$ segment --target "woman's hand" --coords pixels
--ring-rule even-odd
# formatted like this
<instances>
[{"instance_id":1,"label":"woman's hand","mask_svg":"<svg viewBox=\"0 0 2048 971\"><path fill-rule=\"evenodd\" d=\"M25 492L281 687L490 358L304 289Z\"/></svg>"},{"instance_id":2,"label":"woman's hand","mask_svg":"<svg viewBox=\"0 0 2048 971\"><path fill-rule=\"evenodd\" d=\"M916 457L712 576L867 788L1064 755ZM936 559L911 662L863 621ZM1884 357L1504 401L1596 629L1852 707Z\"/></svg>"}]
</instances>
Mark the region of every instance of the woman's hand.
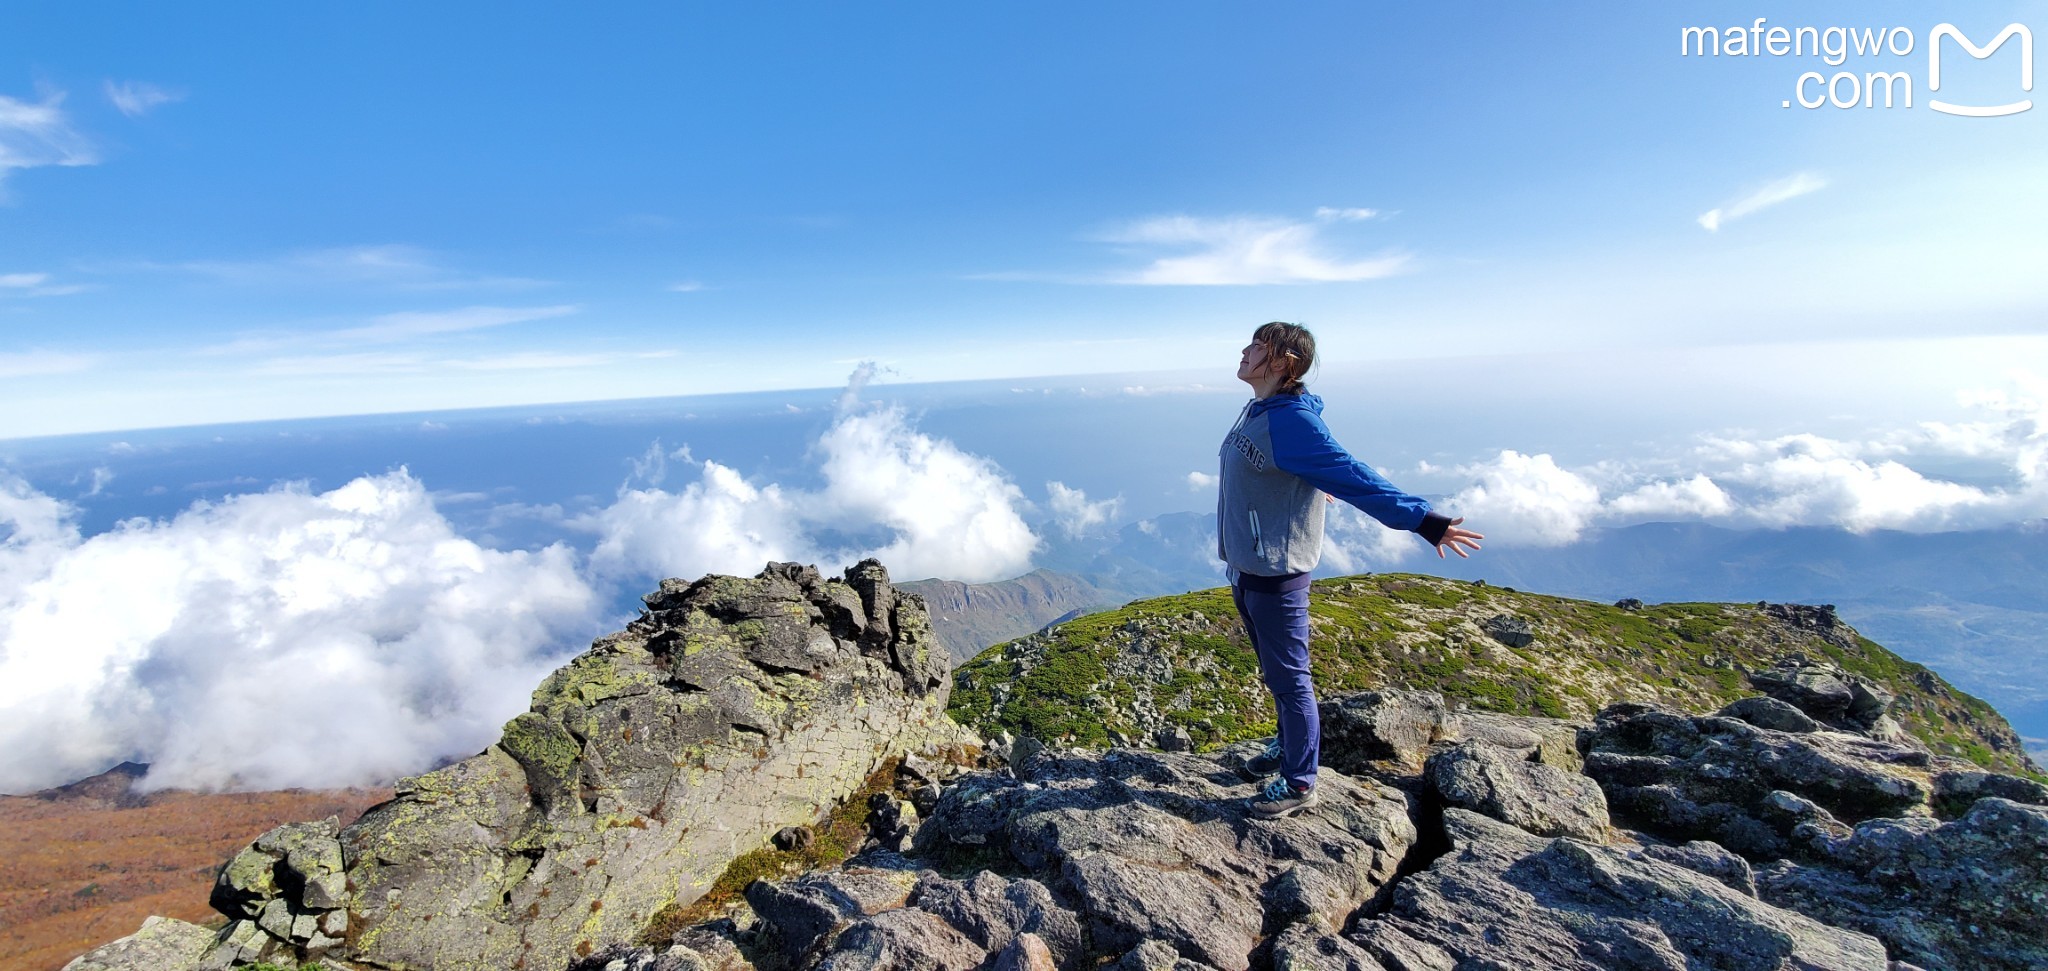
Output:
<instances>
[{"instance_id":1,"label":"woman's hand","mask_svg":"<svg viewBox=\"0 0 2048 971\"><path fill-rule=\"evenodd\" d=\"M1470 558L1466 548L1477 552L1481 547L1475 540L1484 539L1483 534L1458 527L1464 520L1462 516L1451 520L1444 534L1442 541L1435 546L1440 558L1444 558L1446 547L1462 558Z\"/></svg>"}]
</instances>

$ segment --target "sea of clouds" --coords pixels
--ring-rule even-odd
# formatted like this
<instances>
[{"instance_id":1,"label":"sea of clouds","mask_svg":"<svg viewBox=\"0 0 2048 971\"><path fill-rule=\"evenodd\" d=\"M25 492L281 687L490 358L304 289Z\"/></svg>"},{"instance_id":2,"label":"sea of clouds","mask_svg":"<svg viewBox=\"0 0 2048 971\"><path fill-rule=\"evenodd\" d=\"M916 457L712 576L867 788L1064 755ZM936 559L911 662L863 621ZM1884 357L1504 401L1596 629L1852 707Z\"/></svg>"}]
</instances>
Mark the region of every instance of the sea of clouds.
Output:
<instances>
[{"instance_id":1,"label":"sea of clouds","mask_svg":"<svg viewBox=\"0 0 2048 971\"><path fill-rule=\"evenodd\" d=\"M807 487L753 479L687 448L651 447L610 501L562 520L589 542L500 551L465 538L437 508L428 485L404 470L360 477L326 493L290 483L83 535L78 508L0 471L0 792L25 792L91 775L127 758L153 763L149 786L252 789L380 783L480 749L526 704L533 685L612 622L604 608L621 589L645 590L654 577L756 572L771 559L810 562L832 571L874 555L898 576L990 581L1026 573L1045 542L1113 536L1121 504L1051 481L1037 503L996 463L925 432L902 408L858 400L864 368L807 454L818 475ZM1637 464L1563 468L1550 455L1507 452L1471 465L1414 470L1464 481L1441 505L1502 544L1567 544L1592 527L1674 519L1752 526L1822 525L1931 531L1990 527L2048 514L2048 396L2037 383L1970 397L1980 421L1923 424L1857 442L1802 435L1756 440L1718 436ZM1378 568L1429 552L1410 535L1385 529L1339 505L1329 520L1326 561L1344 571ZM2005 470L2001 482L1969 484L1926 475L1908 464L1927 457L1964 458ZM1214 477L1200 470L1187 477L1191 493L1214 489Z\"/></svg>"}]
</instances>

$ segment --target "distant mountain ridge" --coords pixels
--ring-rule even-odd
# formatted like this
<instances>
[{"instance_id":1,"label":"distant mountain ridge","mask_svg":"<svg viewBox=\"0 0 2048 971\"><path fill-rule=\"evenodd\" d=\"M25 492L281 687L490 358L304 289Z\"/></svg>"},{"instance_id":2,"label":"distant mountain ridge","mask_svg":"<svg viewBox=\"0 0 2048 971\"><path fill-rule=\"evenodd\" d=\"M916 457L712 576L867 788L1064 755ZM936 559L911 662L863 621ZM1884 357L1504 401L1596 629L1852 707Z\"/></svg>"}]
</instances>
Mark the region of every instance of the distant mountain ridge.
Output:
<instances>
[{"instance_id":1,"label":"distant mountain ridge","mask_svg":"<svg viewBox=\"0 0 2048 971\"><path fill-rule=\"evenodd\" d=\"M1121 589L1087 578L1040 568L1017 578L997 582L976 584L937 579L903 582L897 588L917 594L926 601L935 634L956 663L965 661L989 645L1028 634L1059 620L1121 605L1134 597Z\"/></svg>"}]
</instances>

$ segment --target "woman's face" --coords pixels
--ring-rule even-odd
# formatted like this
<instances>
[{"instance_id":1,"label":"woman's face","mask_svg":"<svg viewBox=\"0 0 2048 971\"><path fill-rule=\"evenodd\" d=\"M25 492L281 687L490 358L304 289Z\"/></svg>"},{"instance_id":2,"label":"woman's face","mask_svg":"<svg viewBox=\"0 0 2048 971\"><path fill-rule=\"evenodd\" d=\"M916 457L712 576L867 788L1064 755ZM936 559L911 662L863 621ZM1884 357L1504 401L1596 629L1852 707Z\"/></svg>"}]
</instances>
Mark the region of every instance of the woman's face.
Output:
<instances>
[{"instance_id":1,"label":"woman's face","mask_svg":"<svg viewBox=\"0 0 2048 971\"><path fill-rule=\"evenodd\" d=\"M1243 349L1236 376L1240 380L1255 384L1263 376L1269 353L1267 345L1255 339Z\"/></svg>"}]
</instances>

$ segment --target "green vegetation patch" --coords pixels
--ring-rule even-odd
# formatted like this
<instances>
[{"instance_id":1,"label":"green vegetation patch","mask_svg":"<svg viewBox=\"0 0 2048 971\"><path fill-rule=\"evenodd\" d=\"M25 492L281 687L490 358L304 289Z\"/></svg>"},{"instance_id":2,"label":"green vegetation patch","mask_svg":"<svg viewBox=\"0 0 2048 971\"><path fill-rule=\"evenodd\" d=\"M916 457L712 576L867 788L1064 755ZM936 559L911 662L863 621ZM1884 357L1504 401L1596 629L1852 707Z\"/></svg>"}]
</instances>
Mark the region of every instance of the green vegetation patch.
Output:
<instances>
[{"instance_id":1,"label":"green vegetation patch","mask_svg":"<svg viewBox=\"0 0 2048 971\"><path fill-rule=\"evenodd\" d=\"M2023 752L1998 740L2012 735L1992 707L1951 687L1932 672L1858 636L1845 647L1816 631L1786 624L1755 604L1667 603L1627 611L1610 605L1414 574L1380 574L1317 580L1310 600L1312 665L1318 689L1326 695L1392 687L1435 691L1472 708L1510 714L1589 720L1604 706L1625 699L1703 714L1757 692L1744 672L1765 669L1792 655L1826 658L1899 694L1894 717L1931 748L2004 772L2027 772ZM1106 747L1115 733L1136 741L1152 726L1180 725L1204 748L1271 733L1275 713L1227 588L1134 602L988 649L957 669L949 714L986 735L1004 731L1066 745ZM1502 613L1529 621L1536 637L1529 646L1511 649L1487 636L1480 625Z\"/></svg>"}]
</instances>

